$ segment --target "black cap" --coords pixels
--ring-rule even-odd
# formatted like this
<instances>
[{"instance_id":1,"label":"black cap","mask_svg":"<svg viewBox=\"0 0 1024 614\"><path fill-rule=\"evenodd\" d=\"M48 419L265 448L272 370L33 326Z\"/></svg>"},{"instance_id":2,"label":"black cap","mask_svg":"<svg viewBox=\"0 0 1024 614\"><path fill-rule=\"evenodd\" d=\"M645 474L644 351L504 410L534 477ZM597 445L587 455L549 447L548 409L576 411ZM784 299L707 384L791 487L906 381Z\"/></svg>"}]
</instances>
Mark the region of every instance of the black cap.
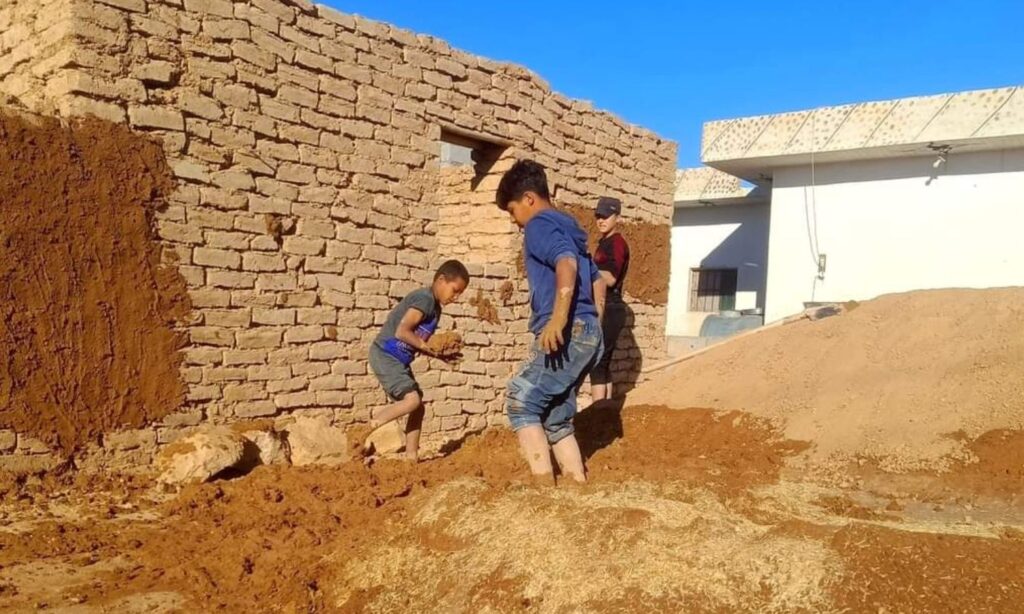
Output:
<instances>
[{"instance_id":1,"label":"black cap","mask_svg":"<svg viewBox=\"0 0 1024 614\"><path fill-rule=\"evenodd\" d=\"M617 215L621 213L621 200L611 197L603 196L598 199L595 209L595 215L601 217L605 217L613 215Z\"/></svg>"}]
</instances>

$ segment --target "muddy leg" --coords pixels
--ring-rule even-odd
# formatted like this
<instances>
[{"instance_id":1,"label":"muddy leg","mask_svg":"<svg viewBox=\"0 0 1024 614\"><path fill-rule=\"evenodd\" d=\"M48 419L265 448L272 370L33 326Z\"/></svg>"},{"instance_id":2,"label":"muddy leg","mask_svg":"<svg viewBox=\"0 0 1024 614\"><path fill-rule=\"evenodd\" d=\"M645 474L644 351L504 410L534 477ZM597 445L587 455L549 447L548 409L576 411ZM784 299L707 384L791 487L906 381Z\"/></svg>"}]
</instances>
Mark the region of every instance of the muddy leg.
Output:
<instances>
[{"instance_id":1,"label":"muddy leg","mask_svg":"<svg viewBox=\"0 0 1024 614\"><path fill-rule=\"evenodd\" d=\"M517 434L521 450L530 468L531 473L538 482L553 483L553 469L550 450L544 430L540 425L530 425L520 429Z\"/></svg>"},{"instance_id":2,"label":"muddy leg","mask_svg":"<svg viewBox=\"0 0 1024 614\"><path fill-rule=\"evenodd\" d=\"M422 423L425 413L425 409L422 403L409 414L405 430L406 436L406 458L413 462L418 462L418 452Z\"/></svg>"},{"instance_id":3,"label":"muddy leg","mask_svg":"<svg viewBox=\"0 0 1024 614\"><path fill-rule=\"evenodd\" d=\"M586 482L586 475L581 453L578 443L574 435L570 435L555 443L552 447L556 459L563 475L567 476L579 483Z\"/></svg>"}]
</instances>

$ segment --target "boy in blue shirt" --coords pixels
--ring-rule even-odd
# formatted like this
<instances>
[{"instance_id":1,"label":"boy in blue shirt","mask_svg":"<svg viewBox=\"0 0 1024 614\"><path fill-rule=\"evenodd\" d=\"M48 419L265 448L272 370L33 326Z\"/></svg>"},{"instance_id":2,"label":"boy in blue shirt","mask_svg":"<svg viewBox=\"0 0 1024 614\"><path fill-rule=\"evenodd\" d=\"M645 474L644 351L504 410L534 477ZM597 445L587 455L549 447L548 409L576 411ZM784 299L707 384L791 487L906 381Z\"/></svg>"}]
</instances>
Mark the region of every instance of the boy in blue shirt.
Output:
<instances>
[{"instance_id":1,"label":"boy in blue shirt","mask_svg":"<svg viewBox=\"0 0 1024 614\"><path fill-rule=\"evenodd\" d=\"M443 307L457 300L467 287L470 278L467 268L458 260L447 260L437 269L431 286L418 289L405 296L389 314L383 326L371 345L368 356L370 367L393 404L372 415L367 429L372 430L404 416L409 415L405 431L405 447L407 460L417 461L420 432L425 410L422 401L422 393L410 367L418 352L448 360L452 356L436 354L428 344L438 325Z\"/></svg>"},{"instance_id":2,"label":"boy in blue shirt","mask_svg":"<svg viewBox=\"0 0 1024 614\"><path fill-rule=\"evenodd\" d=\"M504 174L497 189L496 200L498 207L507 212L523 231L525 267L530 289L531 315L529 327L536 337L529 357L507 386L506 410L532 474L546 483L553 480L552 451L563 474L579 482L586 480L582 457L574 433L573 421L576 411L576 395L583 380L600 357L603 343L600 320L605 294L605 284L587 250L587 236L572 217L552 208L545 171L541 165L531 160L521 160Z\"/></svg>"}]
</instances>

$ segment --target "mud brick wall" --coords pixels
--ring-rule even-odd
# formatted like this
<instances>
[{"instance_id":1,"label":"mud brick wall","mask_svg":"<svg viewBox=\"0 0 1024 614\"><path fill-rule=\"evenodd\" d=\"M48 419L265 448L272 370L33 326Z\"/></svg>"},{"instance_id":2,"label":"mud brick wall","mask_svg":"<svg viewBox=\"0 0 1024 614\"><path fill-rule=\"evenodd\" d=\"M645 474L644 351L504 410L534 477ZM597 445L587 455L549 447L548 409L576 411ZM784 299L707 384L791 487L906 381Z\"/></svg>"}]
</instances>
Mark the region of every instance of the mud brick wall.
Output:
<instances>
[{"instance_id":1,"label":"mud brick wall","mask_svg":"<svg viewBox=\"0 0 1024 614\"><path fill-rule=\"evenodd\" d=\"M155 449L202 423L268 418L294 413L320 413L339 423L360 421L385 400L365 362L367 347L388 311L407 291L429 282L434 267L449 256L466 259L475 278L465 300L480 291L498 306L501 324L482 323L466 300L450 309L443 325L456 325L467 337L466 360L456 369L426 361L418 366L429 400L426 445L433 446L500 418L500 399L506 379L526 340L526 289L515 264L518 234L492 205L497 174L514 158L529 156L548 166L558 201L586 206L605 193L623 198L627 217L670 225L676 145L582 102L562 97L529 70L462 53L442 41L297 0L13 0L0 9L0 91L31 110L71 116L91 113L161 139L180 185L157 223L167 259L175 263L187 280L194 307L182 376L189 386L187 406L145 432L122 432L105 437L103 463L115 458L144 463ZM663 355L665 306L637 304L636 344L619 353L622 370ZM497 161L484 171L441 171L440 139L450 132L482 143ZM516 286L508 305L498 303L497 289L510 278Z\"/></svg>"}]
</instances>

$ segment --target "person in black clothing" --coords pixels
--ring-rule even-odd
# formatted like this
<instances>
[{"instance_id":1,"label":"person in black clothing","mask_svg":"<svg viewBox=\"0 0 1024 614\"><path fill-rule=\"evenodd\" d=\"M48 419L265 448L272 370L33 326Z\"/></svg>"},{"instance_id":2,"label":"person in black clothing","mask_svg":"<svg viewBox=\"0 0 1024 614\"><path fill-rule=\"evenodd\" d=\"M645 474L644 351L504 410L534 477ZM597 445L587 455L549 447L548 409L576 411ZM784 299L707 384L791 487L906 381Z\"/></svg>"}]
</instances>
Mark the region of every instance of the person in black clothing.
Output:
<instances>
[{"instance_id":1,"label":"person in black clothing","mask_svg":"<svg viewBox=\"0 0 1024 614\"><path fill-rule=\"evenodd\" d=\"M594 402L612 397L612 379L610 369L611 358L621 331L626 324L628 310L622 298L622 288L628 270L630 254L628 244L624 238L616 229L621 212L621 200L609 197L601 197L598 201L595 210L596 221L601 237L597 245L593 259L607 285L606 306L602 322L602 328L604 339L604 353L591 373L591 392Z\"/></svg>"}]
</instances>

